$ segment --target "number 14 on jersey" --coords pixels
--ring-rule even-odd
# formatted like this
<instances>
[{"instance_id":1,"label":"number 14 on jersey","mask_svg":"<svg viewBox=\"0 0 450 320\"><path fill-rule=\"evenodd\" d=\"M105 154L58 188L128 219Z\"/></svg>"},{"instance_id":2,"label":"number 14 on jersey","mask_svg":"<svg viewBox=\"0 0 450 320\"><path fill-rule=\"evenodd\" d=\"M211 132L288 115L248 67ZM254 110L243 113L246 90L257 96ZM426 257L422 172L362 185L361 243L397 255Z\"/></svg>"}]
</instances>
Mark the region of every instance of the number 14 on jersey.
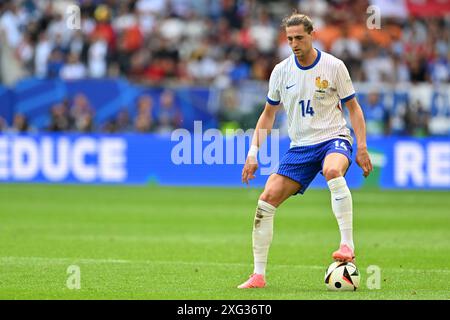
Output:
<instances>
[{"instance_id":1,"label":"number 14 on jersey","mask_svg":"<svg viewBox=\"0 0 450 320\"><path fill-rule=\"evenodd\" d=\"M310 105L311 100L306 100L306 107L305 104L305 100L301 100L299 103L301 107L302 116L305 117L309 114L311 116L315 115L314 114L314 111L312 107Z\"/></svg>"}]
</instances>

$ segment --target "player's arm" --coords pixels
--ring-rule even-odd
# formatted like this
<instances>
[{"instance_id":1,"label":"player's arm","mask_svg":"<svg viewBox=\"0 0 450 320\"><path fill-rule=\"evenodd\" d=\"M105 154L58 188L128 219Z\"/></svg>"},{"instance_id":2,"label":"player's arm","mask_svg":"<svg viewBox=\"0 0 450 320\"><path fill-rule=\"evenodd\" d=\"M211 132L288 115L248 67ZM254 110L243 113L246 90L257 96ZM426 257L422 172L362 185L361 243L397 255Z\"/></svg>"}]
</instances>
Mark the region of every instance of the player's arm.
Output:
<instances>
[{"instance_id":1,"label":"player's arm","mask_svg":"<svg viewBox=\"0 0 450 320\"><path fill-rule=\"evenodd\" d=\"M345 102L345 104L349 111L351 124L353 128L357 141L357 150L356 161L359 166L363 169L363 173L364 177L367 177L373 169L371 161L367 150L366 133L365 121L363 113L361 108L355 97Z\"/></svg>"},{"instance_id":2,"label":"player's arm","mask_svg":"<svg viewBox=\"0 0 450 320\"><path fill-rule=\"evenodd\" d=\"M272 105L266 102L265 107L262 113L259 118L253 135L252 140L251 148L247 157L242 173L242 182L248 184L249 180L253 179L255 178L254 174L258 167L256 154L258 149L262 144L265 140L267 136L270 132L272 130L276 114L280 107L279 105L277 106Z\"/></svg>"}]
</instances>

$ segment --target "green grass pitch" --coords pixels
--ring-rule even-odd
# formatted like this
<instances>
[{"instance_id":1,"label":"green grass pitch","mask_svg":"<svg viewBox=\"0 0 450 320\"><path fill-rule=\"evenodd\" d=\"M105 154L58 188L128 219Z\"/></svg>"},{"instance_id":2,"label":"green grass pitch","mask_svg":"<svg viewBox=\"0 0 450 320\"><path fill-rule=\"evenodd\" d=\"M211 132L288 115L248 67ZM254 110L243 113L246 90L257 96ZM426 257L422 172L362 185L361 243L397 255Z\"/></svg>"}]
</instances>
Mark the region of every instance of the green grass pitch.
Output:
<instances>
[{"instance_id":1,"label":"green grass pitch","mask_svg":"<svg viewBox=\"0 0 450 320\"><path fill-rule=\"evenodd\" d=\"M252 271L251 231L257 197L261 190L253 188L192 188L168 187L44 185L0 184L0 299L250 299L450 299L450 198L448 192L354 190L354 231L358 266L362 276L360 288L354 292L328 292L323 282L324 271L331 262L331 253L338 247L339 235L336 221L332 213L328 190L308 190L304 196L292 197L277 210L274 237L269 257L266 289L239 290L235 287L245 280ZM72 264L80 269L80 289L69 289L66 285L71 275L67 271ZM371 264L380 267L380 289L369 289L366 282L375 276L366 270Z\"/></svg>"}]
</instances>

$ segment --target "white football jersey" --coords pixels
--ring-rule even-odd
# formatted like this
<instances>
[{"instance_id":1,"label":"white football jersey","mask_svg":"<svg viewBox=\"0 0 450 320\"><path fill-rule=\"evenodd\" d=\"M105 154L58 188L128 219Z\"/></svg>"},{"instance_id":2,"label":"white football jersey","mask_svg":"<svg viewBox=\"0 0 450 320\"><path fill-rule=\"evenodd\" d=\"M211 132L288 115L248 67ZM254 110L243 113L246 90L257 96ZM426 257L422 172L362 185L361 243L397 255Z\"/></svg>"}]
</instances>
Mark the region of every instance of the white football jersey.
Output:
<instances>
[{"instance_id":1,"label":"white football jersey","mask_svg":"<svg viewBox=\"0 0 450 320\"><path fill-rule=\"evenodd\" d=\"M270 77L267 99L269 104L276 105L282 103L287 115L289 136L291 140L291 147L313 145L338 137L348 140L352 144L353 140L347 127L341 103L347 101L355 96L355 91L348 71L344 63L339 59L329 54L316 49L318 53L317 58L310 66L304 67L299 64L294 54L276 65Z\"/></svg>"}]
</instances>

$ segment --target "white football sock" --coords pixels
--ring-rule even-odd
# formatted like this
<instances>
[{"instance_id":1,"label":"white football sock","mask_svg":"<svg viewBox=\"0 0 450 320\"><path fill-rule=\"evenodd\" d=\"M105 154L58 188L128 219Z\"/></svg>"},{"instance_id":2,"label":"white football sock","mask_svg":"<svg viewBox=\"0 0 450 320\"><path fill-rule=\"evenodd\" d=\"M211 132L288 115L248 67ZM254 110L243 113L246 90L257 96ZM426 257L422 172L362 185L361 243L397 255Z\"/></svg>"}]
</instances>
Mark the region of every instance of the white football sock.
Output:
<instances>
[{"instance_id":1,"label":"white football sock","mask_svg":"<svg viewBox=\"0 0 450 320\"><path fill-rule=\"evenodd\" d=\"M253 231L252 235L253 239L254 268L254 273L261 274L265 275L266 268L269 248L272 240L273 234L273 220L276 208L270 204L259 199L255 217Z\"/></svg>"},{"instance_id":2,"label":"white football sock","mask_svg":"<svg viewBox=\"0 0 450 320\"><path fill-rule=\"evenodd\" d=\"M341 237L341 244L345 244L349 246L354 249L353 237L352 220L352 198L351 194L344 177L338 177L328 181L328 185L331 192L332 209L336 217L339 226Z\"/></svg>"}]
</instances>

